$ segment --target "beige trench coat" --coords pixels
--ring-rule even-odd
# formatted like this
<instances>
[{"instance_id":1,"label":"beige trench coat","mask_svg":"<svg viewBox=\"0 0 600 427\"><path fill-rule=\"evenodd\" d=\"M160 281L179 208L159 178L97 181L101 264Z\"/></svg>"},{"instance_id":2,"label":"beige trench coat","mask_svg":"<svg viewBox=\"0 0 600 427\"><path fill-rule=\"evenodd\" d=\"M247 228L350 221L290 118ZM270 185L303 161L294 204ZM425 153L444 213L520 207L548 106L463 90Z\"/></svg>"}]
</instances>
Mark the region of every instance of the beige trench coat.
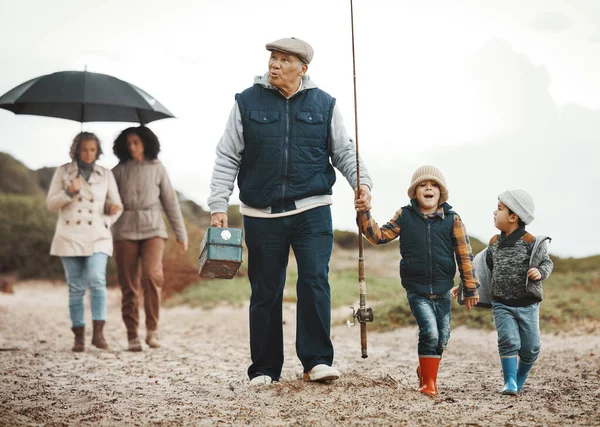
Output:
<instances>
[{"instance_id":1,"label":"beige trench coat","mask_svg":"<svg viewBox=\"0 0 600 427\"><path fill-rule=\"evenodd\" d=\"M72 197L68 195L66 191L77 176L78 172L77 162L71 162L58 168L53 177L47 197L46 203L49 210L53 212L60 212L54 236L49 254L57 256L90 256L97 252L107 253L110 257L113 252L113 242L111 232L111 225L121 216L122 210L114 215L107 215L108 207L112 204L123 206L112 171L95 164L88 183L83 177L79 194Z\"/></svg>"}]
</instances>

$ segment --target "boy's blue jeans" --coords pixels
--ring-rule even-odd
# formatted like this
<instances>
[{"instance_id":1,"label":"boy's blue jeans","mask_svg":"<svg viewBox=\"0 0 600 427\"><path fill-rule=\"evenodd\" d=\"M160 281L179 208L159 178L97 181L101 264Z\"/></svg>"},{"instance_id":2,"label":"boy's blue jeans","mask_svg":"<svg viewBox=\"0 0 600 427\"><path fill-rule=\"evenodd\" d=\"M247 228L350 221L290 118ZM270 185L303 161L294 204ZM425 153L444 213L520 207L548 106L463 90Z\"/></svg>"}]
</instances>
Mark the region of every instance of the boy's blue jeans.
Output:
<instances>
[{"instance_id":1,"label":"boy's blue jeans","mask_svg":"<svg viewBox=\"0 0 600 427\"><path fill-rule=\"evenodd\" d=\"M508 306L499 302L493 301L492 306L493 317L498 337L498 348L500 357L515 357L518 355L521 361L528 364L535 363L541 348L539 322L539 302L526 307L514 307Z\"/></svg>"},{"instance_id":2,"label":"boy's blue jeans","mask_svg":"<svg viewBox=\"0 0 600 427\"><path fill-rule=\"evenodd\" d=\"M91 256L87 257L61 257L65 273L69 291L69 309L72 325L72 327L76 327L85 326L84 313L84 298L86 283L90 289L90 299L92 315L93 320L106 320L106 267L108 259L108 255L104 253L95 253Z\"/></svg>"},{"instance_id":3,"label":"boy's blue jeans","mask_svg":"<svg viewBox=\"0 0 600 427\"><path fill-rule=\"evenodd\" d=\"M279 381L284 359L284 348L282 318L282 304L290 247L292 248L298 265L296 347L297 354L306 372L318 364L332 365L334 352L330 336L331 310L330 288L328 280L329 263L333 247L333 232L330 206L322 206L290 216L275 218L259 218L244 216L245 238L248 249L248 274L251 287L250 308L250 345L252 364L247 371L250 379L262 374L270 376L274 380Z\"/></svg>"},{"instance_id":4,"label":"boy's blue jeans","mask_svg":"<svg viewBox=\"0 0 600 427\"><path fill-rule=\"evenodd\" d=\"M451 303L451 292L449 291L443 294L436 295L432 297L424 296L407 290L407 297L411 311L417 322L419 330L418 355L441 355L446 347L450 337Z\"/></svg>"}]
</instances>

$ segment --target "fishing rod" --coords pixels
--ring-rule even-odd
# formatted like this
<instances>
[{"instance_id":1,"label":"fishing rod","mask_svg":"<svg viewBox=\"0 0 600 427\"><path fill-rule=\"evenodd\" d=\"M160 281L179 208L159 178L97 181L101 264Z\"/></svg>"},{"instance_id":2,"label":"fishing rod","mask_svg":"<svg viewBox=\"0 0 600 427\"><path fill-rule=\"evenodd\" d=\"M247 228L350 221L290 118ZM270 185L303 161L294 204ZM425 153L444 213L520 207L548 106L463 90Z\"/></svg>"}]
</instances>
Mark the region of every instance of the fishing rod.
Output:
<instances>
[{"instance_id":1,"label":"fishing rod","mask_svg":"<svg viewBox=\"0 0 600 427\"><path fill-rule=\"evenodd\" d=\"M372 322L374 317L372 309L366 305L366 283L365 276L363 239L360 224L360 218L364 213L359 212L358 239L359 258L358 263L359 297L359 307L357 311L352 306L352 320L356 319L360 324L360 332L361 350L362 358L368 358L367 347L367 323ZM351 20L352 48L353 71L354 93L355 138L357 181L355 195L355 199L358 199L360 195L360 172L358 126L357 94L356 79L355 51L354 34L353 7L353 0L350 0ZM349 326L355 324L348 322Z\"/></svg>"}]
</instances>

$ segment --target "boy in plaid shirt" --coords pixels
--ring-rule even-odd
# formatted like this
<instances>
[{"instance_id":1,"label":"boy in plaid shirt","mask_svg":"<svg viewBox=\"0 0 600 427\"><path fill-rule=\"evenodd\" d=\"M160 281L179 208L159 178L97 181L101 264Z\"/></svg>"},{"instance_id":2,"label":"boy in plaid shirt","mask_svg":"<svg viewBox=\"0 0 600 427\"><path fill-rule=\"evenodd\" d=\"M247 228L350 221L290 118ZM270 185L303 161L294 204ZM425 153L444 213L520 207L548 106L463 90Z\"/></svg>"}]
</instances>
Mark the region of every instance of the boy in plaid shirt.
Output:
<instances>
[{"instance_id":1,"label":"boy in plaid shirt","mask_svg":"<svg viewBox=\"0 0 600 427\"><path fill-rule=\"evenodd\" d=\"M459 215L452 211L448 202L448 191L444 177L439 169L432 166L422 166L414 172L408 192L411 204L400 209L388 223L379 227L368 210L358 213L358 221L362 232L372 245L385 244L399 237L401 254L400 271L402 285L406 290L409 305L419 327L419 341L418 345L419 365L417 372L419 379L419 391L434 397L439 393L436 382L440 359L450 337L450 323L451 293L456 272L456 259L465 291L465 304L468 310L478 302L477 283L472 264L473 256L465 227Z\"/></svg>"}]
</instances>

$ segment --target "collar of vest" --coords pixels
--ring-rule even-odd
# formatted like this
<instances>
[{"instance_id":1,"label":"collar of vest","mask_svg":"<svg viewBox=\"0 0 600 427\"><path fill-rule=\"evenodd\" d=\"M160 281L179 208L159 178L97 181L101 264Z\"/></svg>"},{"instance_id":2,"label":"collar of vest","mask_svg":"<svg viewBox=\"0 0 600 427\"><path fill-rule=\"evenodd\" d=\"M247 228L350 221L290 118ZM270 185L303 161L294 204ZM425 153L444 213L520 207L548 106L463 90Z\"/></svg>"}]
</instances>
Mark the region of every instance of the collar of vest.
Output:
<instances>
[{"instance_id":1,"label":"collar of vest","mask_svg":"<svg viewBox=\"0 0 600 427\"><path fill-rule=\"evenodd\" d=\"M441 205L438 208L433 214L427 215L423 214L419 209L418 203L417 203L416 199L411 199L410 204L404 207L406 208L415 211L418 215L424 218L428 216L438 216L443 220L447 214L451 212L452 206L445 202Z\"/></svg>"},{"instance_id":2,"label":"collar of vest","mask_svg":"<svg viewBox=\"0 0 600 427\"><path fill-rule=\"evenodd\" d=\"M255 85L259 85L267 89L271 90L278 91L278 89L271 85L268 77L268 73L263 74L265 75L259 76L255 76L253 84ZM302 86L296 94L308 89L314 89L318 88L316 84L311 80L309 76L305 75L302 78Z\"/></svg>"}]
</instances>

